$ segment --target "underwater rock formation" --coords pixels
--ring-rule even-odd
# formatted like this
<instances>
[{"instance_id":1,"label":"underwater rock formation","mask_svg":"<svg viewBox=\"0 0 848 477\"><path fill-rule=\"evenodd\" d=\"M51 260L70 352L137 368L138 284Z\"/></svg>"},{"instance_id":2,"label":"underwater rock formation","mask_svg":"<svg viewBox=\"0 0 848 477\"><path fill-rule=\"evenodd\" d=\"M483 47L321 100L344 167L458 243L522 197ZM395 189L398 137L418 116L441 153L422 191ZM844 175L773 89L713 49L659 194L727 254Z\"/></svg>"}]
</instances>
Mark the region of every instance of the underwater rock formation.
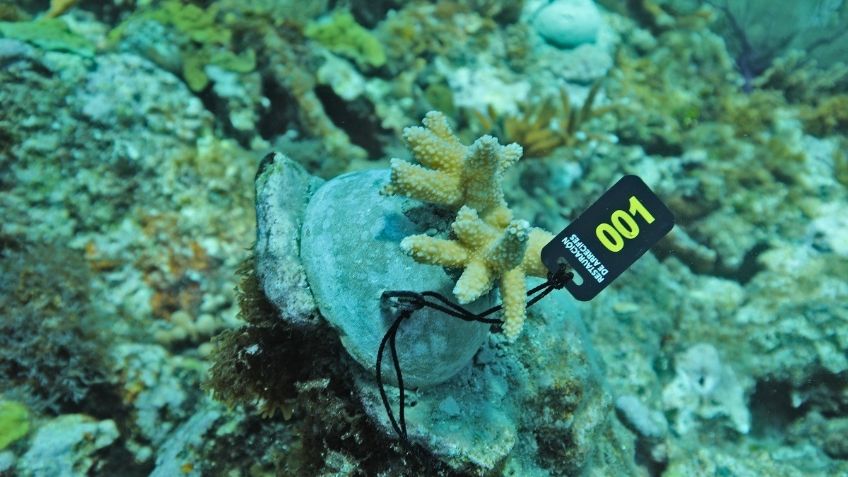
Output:
<instances>
[{"instance_id":1,"label":"underwater rock formation","mask_svg":"<svg viewBox=\"0 0 848 477\"><path fill-rule=\"evenodd\" d=\"M314 298L308 287L305 271L300 260L300 231L306 206L312 194L323 183L321 179L311 176L298 164L286 159L282 155L272 154L265 158L261 164L255 180L257 229L254 251L257 258L256 272L267 299L275 305L282 318L299 326L313 323L318 313Z\"/></svg>"},{"instance_id":2,"label":"underwater rock formation","mask_svg":"<svg viewBox=\"0 0 848 477\"><path fill-rule=\"evenodd\" d=\"M17 463L18 475L25 477L35 477L56 475L69 476L87 475L97 461L96 453L113 444L119 436L115 422L110 419L99 421L83 414L67 414L52 419L38 430L29 449Z\"/></svg>"},{"instance_id":3,"label":"underwater rock formation","mask_svg":"<svg viewBox=\"0 0 848 477\"><path fill-rule=\"evenodd\" d=\"M409 200L383 196L378 192L389 182L389 173L384 170L353 173L337 177L321 187L312 198L306 211L301 238L301 252L305 271L323 317L339 330L342 342L350 354L372 374L380 342L394 320L393 316L381 308L380 294L387 290L436 291L447 295L453 287L453 281L441 268L418 264L402 252L400 242L406 235L424 231L434 223L425 219L433 213L426 210L412 210L416 205ZM404 378L412 386L433 385L449 379L468 363L487 335L488 328L485 324L464 322L437 312L422 310L416 319L408 321L397 336L399 358L404 368ZM478 303L472 309L479 312L492 303L491 297ZM384 375L393 376L391 365L387 360L384 364Z\"/></svg>"},{"instance_id":4,"label":"underwater rock formation","mask_svg":"<svg viewBox=\"0 0 848 477\"><path fill-rule=\"evenodd\" d=\"M322 186L322 181L309 175L297 164L280 155L273 155L265 160L257 176L257 242L255 246L257 274L264 292L285 320L299 326L314 324L319 308L325 319L338 329L348 352L366 369L374 369L379 343L392 321L381 309L380 294L389 289L437 290L447 293L453 285L442 269L420 265L402 253L399 244L405 233L424 230L404 215L404 208L410 208L410 200L383 197L378 192L389 182L386 171L354 173L339 177ZM407 370L405 376L412 385L433 384L446 380L467 364L485 339L487 328L480 324L464 322L425 312L412 329L406 327L398 336L400 356ZM384 369L386 376L394 376L388 361Z\"/></svg>"},{"instance_id":5,"label":"underwater rock formation","mask_svg":"<svg viewBox=\"0 0 848 477\"><path fill-rule=\"evenodd\" d=\"M676 377L663 391L664 408L676 411L677 416L673 426L680 435L689 432L697 426L697 419L728 419L732 428L743 434L749 433L751 425L751 416L745 402L743 390L733 370L721 361L718 352L712 345L701 343L690 348L676 359Z\"/></svg>"},{"instance_id":6,"label":"underwater rock formation","mask_svg":"<svg viewBox=\"0 0 848 477\"><path fill-rule=\"evenodd\" d=\"M33 417L30 436L9 446L18 464L8 464L8 453L0 458L0 474L27 475L28 469L48 469L36 475L79 475L97 469L107 475L145 474L169 433L193 414L205 368L197 357L184 359L183 351L199 347L205 336L182 336L169 350L152 343L162 332L177 329L170 316L185 316L190 323L212 322L210 333L220 329L230 308L234 319L232 276L253 226L248 197L255 159L238 155L239 150L211 134L212 116L179 79L134 54L46 50L37 44L4 37L0 41L0 102L3 106L0 116L0 206L4 217L0 242L3 314L0 323L4 338L0 355L0 386L5 397L26 403ZM61 444L51 434L77 432ZM66 464L77 473L63 474L56 468Z\"/></svg>"},{"instance_id":7,"label":"underwater rock formation","mask_svg":"<svg viewBox=\"0 0 848 477\"><path fill-rule=\"evenodd\" d=\"M386 171L355 173L339 177L315 190L322 181L306 174L300 166L280 155L267 158L257 177L257 273L264 292L285 320L300 325L312 323L319 307L324 318L337 328L348 351L366 369L374 369L379 343L392 321L381 309L380 294L389 289L450 291L453 285L449 277L439 268L420 265L402 253L399 243L405 234L426 230L403 214L414 205L408 199L384 197L378 192L389 182ZM422 312L422 317L398 335L399 352L406 369L405 376L413 386L432 384L448 379L469 362L486 337L487 327L476 323L467 323L433 313ZM434 214L420 208L415 212L421 217ZM387 376L394 376L387 362L384 371ZM489 302L478 304L479 312Z\"/></svg>"},{"instance_id":8,"label":"underwater rock formation","mask_svg":"<svg viewBox=\"0 0 848 477\"><path fill-rule=\"evenodd\" d=\"M520 475L573 472L592 462L617 474L635 472L618 427L607 420L612 406L597 363L572 300L562 296L544 300L528 311L534 325L510 345L504 337L489 334L486 326L422 310L403 324L398 335L398 350L407 388L406 419L409 440L455 471L480 475L510 469ZM380 306L380 293L386 289L435 290L447 293L454 283L440 267L418 264L400 250L400 240L408 234L428 228L447 230L451 215L431 206L418 205L410 199L379 194L388 182L388 171L382 170L341 175L313 190L314 180L281 154L271 154L264 160L257 175L258 239L256 253L261 289L275 292L274 306L279 318L332 345L334 338L321 338L323 333L338 333L347 351L361 366L339 366L327 376L331 381L350 382L360 402L348 404L359 408L383 435L394 436L374 378L375 353L390 321ZM310 308L284 304L287 295L300 304L309 293L320 311L319 321L330 321L332 328L311 325L298 311ZM245 343L228 356L263 353L258 345ZM399 390L391 385L385 387L391 404L396 408ZM277 237L286 244L269 253ZM286 278L273 274L269 270L285 270ZM302 228L299 244L293 232ZM304 286L299 263L307 279ZM603 453L605 462L593 460ZM393 376L390 366L383 375ZM283 197L290 206L281 208ZM317 415L313 419L331 418Z\"/></svg>"},{"instance_id":9,"label":"underwater rock formation","mask_svg":"<svg viewBox=\"0 0 848 477\"><path fill-rule=\"evenodd\" d=\"M596 5L590 0L557 0L544 5L533 13L532 25L538 34L542 36L545 40L555 46L563 48L572 48L582 44L594 42L602 21L600 13Z\"/></svg>"},{"instance_id":10,"label":"underwater rock formation","mask_svg":"<svg viewBox=\"0 0 848 477\"><path fill-rule=\"evenodd\" d=\"M604 386L600 366L587 338L573 301L562 295L552 295L528 310L529 318L534 324L514 344L499 336L491 338L476 356L472 365L465 368L453 379L439 386L417 389L406 397L415 404L407 408L406 417L410 441L419 443L455 469L463 469L473 474L536 475L572 475L590 464L603 475L639 475L631 465L631 444L617 435L616 424L608 420L611 409L611 399ZM391 428L372 378L357 379L357 388L362 395L366 412L389 433ZM396 407L397 390L389 387L390 398Z\"/></svg>"},{"instance_id":11,"label":"underwater rock formation","mask_svg":"<svg viewBox=\"0 0 848 477\"><path fill-rule=\"evenodd\" d=\"M124 476L527 476L848 475L848 137L848 66L830 63L845 57L847 0L776 2L731 0L348 0L140 0L136 1L21 0L0 3L0 403L0 475ZM676 236L656 246L591 303L573 303L566 292L554 292L497 332L420 309L400 325L399 349L405 384L406 443L391 426L375 380L374 348L396 310L379 309L381 288L438 288L453 301L523 304L521 291L539 280L513 280L498 297L500 273L532 250L529 225L558 231L624 174L639 174L676 214ZM463 147L488 134L478 149L503 154L500 144L519 143L525 157L503 172L503 193L512 215L492 234L486 209L461 198L440 208L408 198L424 174L411 174L399 198L378 195L393 156L412 172L425 162L403 150L403 131L432 110L444 111ZM399 389L387 383L388 404L398 417ZM316 257L329 242L335 262L324 266ZM268 150L280 150L303 168L276 154L256 167ZM331 179L339 174L373 168L382 170ZM476 182L473 194L492 190Z\"/></svg>"}]
</instances>

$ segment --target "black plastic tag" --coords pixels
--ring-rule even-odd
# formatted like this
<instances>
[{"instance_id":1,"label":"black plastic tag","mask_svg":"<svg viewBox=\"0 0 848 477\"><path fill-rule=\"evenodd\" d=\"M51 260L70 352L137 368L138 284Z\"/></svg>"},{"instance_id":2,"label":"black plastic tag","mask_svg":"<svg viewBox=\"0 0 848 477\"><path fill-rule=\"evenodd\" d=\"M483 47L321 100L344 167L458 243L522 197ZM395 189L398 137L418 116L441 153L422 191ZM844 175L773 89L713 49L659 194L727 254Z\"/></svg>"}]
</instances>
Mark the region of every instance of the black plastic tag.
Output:
<instances>
[{"instance_id":1,"label":"black plastic tag","mask_svg":"<svg viewBox=\"0 0 848 477\"><path fill-rule=\"evenodd\" d=\"M629 175L622 178L541 250L542 263L551 271L557 270L562 260L568 263L583 280L579 285L570 279L565 286L576 299L583 301L591 300L674 227L674 215L638 176Z\"/></svg>"}]
</instances>

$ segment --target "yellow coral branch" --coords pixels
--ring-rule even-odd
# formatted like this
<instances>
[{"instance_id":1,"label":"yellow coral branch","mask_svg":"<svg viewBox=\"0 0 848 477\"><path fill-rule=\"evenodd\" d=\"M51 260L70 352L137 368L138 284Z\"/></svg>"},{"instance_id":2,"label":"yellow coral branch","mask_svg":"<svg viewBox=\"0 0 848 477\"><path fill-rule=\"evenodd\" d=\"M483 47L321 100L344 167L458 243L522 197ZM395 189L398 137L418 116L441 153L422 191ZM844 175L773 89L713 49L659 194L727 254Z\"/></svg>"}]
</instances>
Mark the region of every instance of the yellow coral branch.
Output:
<instances>
[{"instance_id":1,"label":"yellow coral branch","mask_svg":"<svg viewBox=\"0 0 848 477\"><path fill-rule=\"evenodd\" d=\"M510 342L514 341L520 333L524 323L526 315L526 308L525 304L526 294L525 276L524 272L519 266L504 273L501 278L500 285L501 298L503 305L503 321L504 319L503 330L504 334Z\"/></svg>"},{"instance_id":2,"label":"yellow coral branch","mask_svg":"<svg viewBox=\"0 0 848 477\"><path fill-rule=\"evenodd\" d=\"M410 255L417 261L424 263L458 268L463 266L468 263L468 252L463 246L453 241L435 238L423 234L408 236L401 241L401 246L402 250Z\"/></svg>"},{"instance_id":3,"label":"yellow coral branch","mask_svg":"<svg viewBox=\"0 0 848 477\"><path fill-rule=\"evenodd\" d=\"M453 238L447 239L415 234L402 240L401 249L419 262L463 270L452 291L461 304L470 303L489 291L498 279L504 312L504 334L511 341L515 340L522 329L526 314L526 275L546 277L548 272L541 261L541 248L553 239L553 235L539 228L531 228L527 221L515 220L504 199L501 183L504 172L522 156L522 147L516 144L501 146L493 136L483 136L466 148L453 133L445 117L439 112L429 112L423 120L424 127L412 127L404 129L404 138L418 164L392 158L390 182L384 189L384 193L404 195L415 199L459 209L451 226Z\"/></svg>"},{"instance_id":4,"label":"yellow coral branch","mask_svg":"<svg viewBox=\"0 0 848 477\"><path fill-rule=\"evenodd\" d=\"M502 147L493 136L484 136L468 147L464 146L453 133L444 115L437 112L428 112L423 121L424 127L412 127L404 129L404 138L419 166L397 158L391 161L391 180L383 192L390 195L403 195L420 200L459 209L463 204L472 207L483 217L496 208L505 207L501 183L504 171L521 157L522 149L517 143Z\"/></svg>"}]
</instances>

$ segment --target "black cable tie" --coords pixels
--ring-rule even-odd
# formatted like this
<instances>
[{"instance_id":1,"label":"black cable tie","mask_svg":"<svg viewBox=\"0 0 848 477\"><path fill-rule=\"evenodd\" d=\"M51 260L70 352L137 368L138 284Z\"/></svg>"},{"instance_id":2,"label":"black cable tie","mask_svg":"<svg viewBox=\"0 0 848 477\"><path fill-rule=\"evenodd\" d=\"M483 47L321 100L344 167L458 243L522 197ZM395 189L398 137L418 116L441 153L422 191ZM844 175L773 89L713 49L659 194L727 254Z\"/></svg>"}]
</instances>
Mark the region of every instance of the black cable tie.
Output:
<instances>
[{"instance_id":1,"label":"black cable tie","mask_svg":"<svg viewBox=\"0 0 848 477\"><path fill-rule=\"evenodd\" d=\"M381 398L392 427L404 443L409 444L405 418L405 390L396 345L396 336L401 323L416 311L426 307L439 311L447 315L470 322L474 321L492 325L499 331L504 320L486 317L502 309L503 305L497 305L476 314L451 301L441 294L433 291L416 292L403 290L383 291L380 304L398 309L398 315L383 337L379 346L376 361L376 378ZM526 296L531 298L527 301L526 308L532 306L554 290L563 288L567 282L573 278L573 273L562 266L556 271L548 274L547 281L527 291ZM391 407L382 377L382 364L385 348L388 343L399 390L399 410L397 420ZM425 298L432 298L439 302L430 301Z\"/></svg>"},{"instance_id":2,"label":"black cable tie","mask_svg":"<svg viewBox=\"0 0 848 477\"><path fill-rule=\"evenodd\" d=\"M411 311L405 310L400 313L388 330L381 341L378 351L376 363L376 376L379 390L383 404L386 410L392 426L396 433L401 437L403 441L407 441L404 411L404 390L402 386L402 373L396 357L396 350L394 344L394 340L400 323L411 315ZM384 350L388 340L392 341L392 354L396 375L399 377L398 382L400 389L401 399L400 397L401 406L399 412L399 416L403 424L401 427L395 418L391 408L382 378L382 359Z\"/></svg>"}]
</instances>

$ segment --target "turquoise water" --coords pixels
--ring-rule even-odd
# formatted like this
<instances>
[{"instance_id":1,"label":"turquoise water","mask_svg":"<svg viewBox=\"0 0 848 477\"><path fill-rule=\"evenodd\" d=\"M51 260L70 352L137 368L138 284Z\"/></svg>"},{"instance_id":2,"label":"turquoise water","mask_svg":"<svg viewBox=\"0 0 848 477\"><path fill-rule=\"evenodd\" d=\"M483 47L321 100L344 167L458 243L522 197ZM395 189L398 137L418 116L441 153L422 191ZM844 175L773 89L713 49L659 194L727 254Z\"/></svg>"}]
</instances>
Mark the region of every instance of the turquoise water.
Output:
<instances>
[{"instance_id":1,"label":"turquoise water","mask_svg":"<svg viewBox=\"0 0 848 477\"><path fill-rule=\"evenodd\" d=\"M51 1L0 1L0 476L434 475L455 476L848 476L848 214L848 3L838 0L796 2L652 0L235 1Z\"/></svg>"}]
</instances>

